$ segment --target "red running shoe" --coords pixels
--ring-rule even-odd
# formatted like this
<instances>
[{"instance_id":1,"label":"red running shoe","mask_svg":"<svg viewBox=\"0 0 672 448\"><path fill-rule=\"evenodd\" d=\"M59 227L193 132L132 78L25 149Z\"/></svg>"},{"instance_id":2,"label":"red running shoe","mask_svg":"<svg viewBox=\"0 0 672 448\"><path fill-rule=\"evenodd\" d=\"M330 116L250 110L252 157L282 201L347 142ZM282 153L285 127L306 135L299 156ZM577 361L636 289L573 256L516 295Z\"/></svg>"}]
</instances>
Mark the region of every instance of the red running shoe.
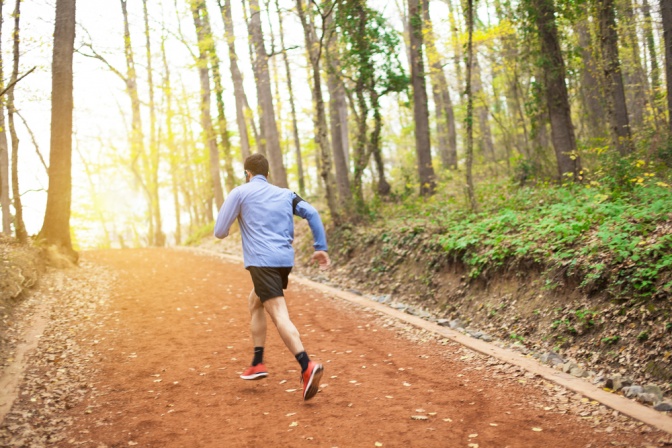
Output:
<instances>
[{"instance_id":1,"label":"red running shoe","mask_svg":"<svg viewBox=\"0 0 672 448\"><path fill-rule=\"evenodd\" d=\"M319 383L323 374L323 367L321 364L310 361L308 367L302 374L301 381L303 384L303 392L304 400L308 400L315 396L318 391L319 387Z\"/></svg>"},{"instance_id":2,"label":"red running shoe","mask_svg":"<svg viewBox=\"0 0 672 448\"><path fill-rule=\"evenodd\" d=\"M240 377L245 380L250 380L259 379L267 376L268 374L264 364L260 363L255 366L251 366L246 369Z\"/></svg>"}]
</instances>

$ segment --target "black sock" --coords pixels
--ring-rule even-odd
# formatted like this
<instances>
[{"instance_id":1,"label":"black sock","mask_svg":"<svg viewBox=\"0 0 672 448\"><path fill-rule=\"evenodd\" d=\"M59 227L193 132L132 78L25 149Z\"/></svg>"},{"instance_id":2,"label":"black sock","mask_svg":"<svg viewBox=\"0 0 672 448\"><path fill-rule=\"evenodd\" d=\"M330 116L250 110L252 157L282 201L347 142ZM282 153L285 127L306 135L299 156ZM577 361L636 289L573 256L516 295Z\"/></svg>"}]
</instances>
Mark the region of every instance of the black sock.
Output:
<instances>
[{"instance_id":1,"label":"black sock","mask_svg":"<svg viewBox=\"0 0 672 448\"><path fill-rule=\"evenodd\" d=\"M300 364L302 369L302 374L308 367L308 365L310 361L309 357L305 351L303 351L294 356Z\"/></svg>"},{"instance_id":2,"label":"black sock","mask_svg":"<svg viewBox=\"0 0 672 448\"><path fill-rule=\"evenodd\" d=\"M254 347L254 357L252 362L252 366L255 366L263 362L263 357L264 347Z\"/></svg>"}]
</instances>

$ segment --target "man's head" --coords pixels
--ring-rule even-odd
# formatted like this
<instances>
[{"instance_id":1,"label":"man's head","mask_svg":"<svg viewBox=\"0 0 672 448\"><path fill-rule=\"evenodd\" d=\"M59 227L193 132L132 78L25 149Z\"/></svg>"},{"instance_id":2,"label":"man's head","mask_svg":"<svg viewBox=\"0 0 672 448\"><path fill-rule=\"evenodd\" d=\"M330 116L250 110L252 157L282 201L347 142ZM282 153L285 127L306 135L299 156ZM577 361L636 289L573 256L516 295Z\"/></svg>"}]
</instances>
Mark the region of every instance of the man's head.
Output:
<instances>
[{"instance_id":1,"label":"man's head","mask_svg":"<svg viewBox=\"0 0 672 448\"><path fill-rule=\"evenodd\" d=\"M249 173L248 179L256 175L260 174L268 178L269 165L268 160L262 154L256 153L246 158L244 163L244 167L245 171Z\"/></svg>"}]
</instances>

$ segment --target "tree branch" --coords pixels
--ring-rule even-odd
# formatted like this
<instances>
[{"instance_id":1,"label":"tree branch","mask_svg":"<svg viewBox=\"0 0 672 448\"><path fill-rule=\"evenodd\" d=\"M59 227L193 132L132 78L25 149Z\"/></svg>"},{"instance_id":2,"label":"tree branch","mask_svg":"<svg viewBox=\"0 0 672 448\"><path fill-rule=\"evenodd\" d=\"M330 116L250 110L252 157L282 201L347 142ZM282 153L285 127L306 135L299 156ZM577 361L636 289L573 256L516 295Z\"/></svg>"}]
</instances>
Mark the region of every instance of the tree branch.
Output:
<instances>
[{"instance_id":1,"label":"tree branch","mask_svg":"<svg viewBox=\"0 0 672 448\"><path fill-rule=\"evenodd\" d=\"M34 67L17 79L13 81L1 92L0 93L0 98L4 95L11 89L20 81L35 70L37 68L35 67Z\"/></svg>"},{"instance_id":2,"label":"tree branch","mask_svg":"<svg viewBox=\"0 0 672 448\"><path fill-rule=\"evenodd\" d=\"M15 113L19 116L27 130L31 138L40 161L44 168L48 174L48 167L41 153L37 142L33 133L26 120L18 110L15 110Z\"/></svg>"}]
</instances>

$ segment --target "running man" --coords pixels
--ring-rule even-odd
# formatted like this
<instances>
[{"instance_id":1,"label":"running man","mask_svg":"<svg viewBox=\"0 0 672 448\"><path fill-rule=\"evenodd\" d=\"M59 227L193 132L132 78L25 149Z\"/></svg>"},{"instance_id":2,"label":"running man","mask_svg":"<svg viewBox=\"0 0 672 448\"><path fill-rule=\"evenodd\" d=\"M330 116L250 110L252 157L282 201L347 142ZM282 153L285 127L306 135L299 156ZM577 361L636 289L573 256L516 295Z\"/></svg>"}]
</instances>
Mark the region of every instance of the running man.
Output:
<instances>
[{"instance_id":1,"label":"running man","mask_svg":"<svg viewBox=\"0 0 672 448\"><path fill-rule=\"evenodd\" d=\"M330 265L324 228L318 212L308 203L292 191L271 185L267 180L269 168L268 160L262 154L253 154L244 161L246 183L233 189L219 211L214 230L215 237L222 239L228 236L230 228L237 217L240 226L245 267L250 273L254 287L249 296L250 325L254 349L252 365L245 370L241 379L250 380L266 377L268 373L263 363L267 326L265 312L269 314L287 348L293 353L301 366L304 400L309 400L317 393L324 366L310 360L301 342L299 333L290 319L283 291L288 286L288 276L294 264L294 251L292 245L294 235L293 214L307 219L313 235L315 251L312 258L323 269L327 269Z\"/></svg>"}]
</instances>

